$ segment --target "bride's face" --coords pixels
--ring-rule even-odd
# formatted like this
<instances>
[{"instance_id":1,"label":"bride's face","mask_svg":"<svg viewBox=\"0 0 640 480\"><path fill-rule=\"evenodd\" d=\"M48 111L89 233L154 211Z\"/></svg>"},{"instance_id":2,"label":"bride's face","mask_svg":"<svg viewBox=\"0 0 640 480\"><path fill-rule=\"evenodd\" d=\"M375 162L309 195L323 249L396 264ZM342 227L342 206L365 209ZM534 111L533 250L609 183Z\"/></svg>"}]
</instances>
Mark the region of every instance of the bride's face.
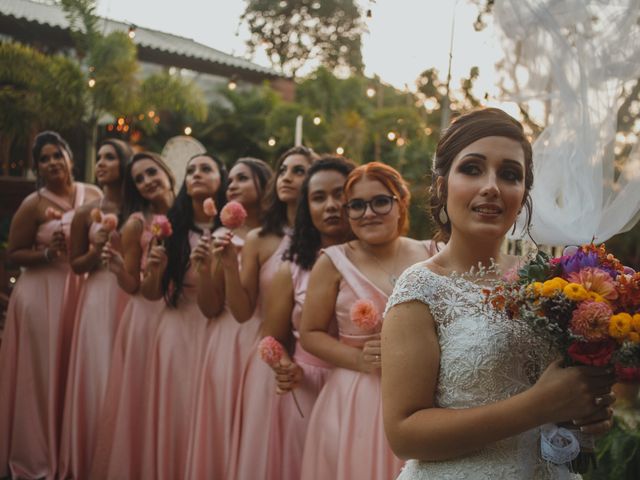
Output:
<instances>
[{"instance_id":1,"label":"bride's face","mask_svg":"<svg viewBox=\"0 0 640 480\"><path fill-rule=\"evenodd\" d=\"M447 182L447 212L451 223L452 235L456 233L486 239L498 239L505 235L513 225L522 206L525 194L525 167L524 152L520 144L514 140L504 137L493 136L480 139L469 145L458 154L452 163ZM445 179L441 177L438 188Z\"/></svg>"}]
</instances>

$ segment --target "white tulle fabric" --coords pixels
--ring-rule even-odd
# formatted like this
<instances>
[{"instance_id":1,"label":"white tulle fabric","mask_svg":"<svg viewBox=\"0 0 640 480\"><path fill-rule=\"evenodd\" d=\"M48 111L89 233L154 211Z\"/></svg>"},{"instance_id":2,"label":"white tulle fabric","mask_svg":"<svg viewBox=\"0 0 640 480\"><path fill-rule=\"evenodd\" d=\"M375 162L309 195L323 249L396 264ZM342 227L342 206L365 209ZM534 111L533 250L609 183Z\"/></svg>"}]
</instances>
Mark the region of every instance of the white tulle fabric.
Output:
<instances>
[{"instance_id":1,"label":"white tulle fabric","mask_svg":"<svg viewBox=\"0 0 640 480\"><path fill-rule=\"evenodd\" d=\"M397 283L387 305L387 309L404 302L419 301L428 306L435 320L440 348L440 367L435 402L438 407L456 409L481 406L502 400L524 391L532 385L554 355L548 348L539 342L526 325L516 320L511 320L485 305L482 289L471 277L456 276L446 277L438 275L419 264L406 270ZM540 430L536 429L489 445L465 457L439 462L408 461L398 480L466 479L481 480L546 479L558 479L581 478L570 474L565 467L558 467L544 462L540 455Z\"/></svg>"},{"instance_id":2,"label":"white tulle fabric","mask_svg":"<svg viewBox=\"0 0 640 480\"><path fill-rule=\"evenodd\" d=\"M534 143L534 184L532 195L534 209L532 235L536 241L547 245L580 244L595 240L601 242L632 227L640 217L640 152L635 135L630 136L632 147L629 156L616 162L614 150L616 140L617 112L625 97L640 76L640 26L638 19L640 0L500 0L495 2L495 24L501 30L505 56L500 69L504 76L503 82L513 94L503 99L518 102L536 101L549 109L548 125ZM524 215L520 215L519 226L523 227ZM515 236L522 236L521 227Z\"/></svg>"}]
</instances>

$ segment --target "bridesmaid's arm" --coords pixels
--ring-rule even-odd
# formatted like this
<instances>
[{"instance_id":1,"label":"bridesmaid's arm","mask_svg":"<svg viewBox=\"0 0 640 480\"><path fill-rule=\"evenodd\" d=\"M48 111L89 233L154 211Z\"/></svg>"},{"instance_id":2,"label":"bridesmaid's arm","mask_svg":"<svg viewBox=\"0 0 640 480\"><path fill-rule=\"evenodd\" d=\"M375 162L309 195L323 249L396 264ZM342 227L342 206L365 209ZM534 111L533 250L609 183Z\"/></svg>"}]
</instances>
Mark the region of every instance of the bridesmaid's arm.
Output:
<instances>
[{"instance_id":1,"label":"bridesmaid's arm","mask_svg":"<svg viewBox=\"0 0 640 480\"><path fill-rule=\"evenodd\" d=\"M281 344L286 345L290 342L292 335L292 329L291 316L294 306L294 294L290 266L289 262L283 262L274 276L272 280L266 296L270 301L266 302L266 315L261 327L260 336L262 337L271 336L278 340Z\"/></svg>"},{"instance_id":2,"label":"bridesmaid's arm","mask_svg":"<svg viewBox=\"0 0 640 480\"><path fill-rule=\"evenodd\" d=\"M106 243L102 251L102 258L107 264L111 272L115 274L120 288L129 294L135 294L140 287L140 268L142 256L141 237L144 231L142 223L137 218L129 218L121 230L121 249L110 241Z\"/></svg>"},{"instance_id":3,"label":"bridesmaid's arm","mask_svg":"<svg viewBox=\"0 0 640 480\"><path fill-rule=\"evenodd\" d=\"M168 258L164 246L158 245L154 245L151 249L147 258L147 268L143 279L140 286L140 290L143 296L149 300L159 300L163 298L162 283L162 278L167 265Z\"/></svg>"},{"instance_id":4,"label":"bridesmaid's arm","mask_svg":"<svg viewBox=\"0 0 640 480\"><path fill-rule=\"evenodd\" d=\"M191 254L191 261L192 265L197 265L196 298L199 307L204 316L210 319L215 317L220 314L224 307L225 300L224 279L224 274L222 268L219 268L218 261L211 253L210 248L210 238L203 236L196 247Z\"/></svg>"},{"instance_id":5,"label":"bridesmaid's arm","mask_svg":"<svg viewBox=\"0 0 640 480\"><path fill-rule=\"evenodd\" d=\"M339 341L328 333L334 315L341 277L331 260L325 255L321 255L314 265L311 273L302 314L300 333L300 340L304 349L319 358L337 367L368 373L373 371L376 367L371 363L366 361L362 349L347 345Z\"/></svg>"},{"instance_id":6,"label":"bridesmaid's arm","mask_svg":"<svg viewBox=\"0 0 640 480\"><path fill-rule=\"evenodd\" d=\"M102 249L107 239L107 233L101 230L99 233L99 240L97 244L92 244L89 240L89 232L91 223L90 218L90 214L93 204L85 204L77 209L73 217L70 229L70 265L75 274L82 274L93 270L99 265Z\"/></svg>"},{"instance_id":7,"label":"bridesmaid's arm","mask_svg":"<svg viewBox=\"0 0 640 480\"><path fill-rule=\"evenodd\" d=\"M50 247L44 250L35 250L36 236L38 228L38 218L39 214L37 198L33 194L25 199L13 216L9 233L7 253L7 260L13 264L22 267L28 267L46 264L55 259L61 253Z\"/></svg>"},{"instance_id":8,"label":"bridesmaid's arm","mask_svg":"<svg viewBox=\"0 0 640 480\"><path fill-rule=\"evenodd\" d=\"M395 454L401 458L428 461L443 461L466 455L492 443L521 433L546 423L559 423L569 418L592 418L596 432L607 423L607 405L595 406L594 397L601 395L607 396L611 379L604 370L591 367L579 367L561 368L560 362L552 363L533 387L521 393L501 401L477 407L455 409L439 408L435 403L440 361L440 349L434 320L428 307L420 302L414 301L393 306L388 312L383 323L382 338L383 365L382 382L383 415L387 438ZM458 385L462 390L466 385Z\"/></svg>"},{"instance_id":9,"label":"bridesmaid's arm","mask_svg":"<svg viewBox=\"0 0 640 480\"><path fill-rule=\"evenodd\" d=\"M250 319L255 310L258 295L260 266L259 255L260 240L257 229L253 229L247 236L242 252L242 270L240 271L235 250L229 236L227 235L228 246L224 247L226 251L221 253L221 260L224 270L226 300L230 310L236 320L241 323Z\"/></svg>"}]
</instances>

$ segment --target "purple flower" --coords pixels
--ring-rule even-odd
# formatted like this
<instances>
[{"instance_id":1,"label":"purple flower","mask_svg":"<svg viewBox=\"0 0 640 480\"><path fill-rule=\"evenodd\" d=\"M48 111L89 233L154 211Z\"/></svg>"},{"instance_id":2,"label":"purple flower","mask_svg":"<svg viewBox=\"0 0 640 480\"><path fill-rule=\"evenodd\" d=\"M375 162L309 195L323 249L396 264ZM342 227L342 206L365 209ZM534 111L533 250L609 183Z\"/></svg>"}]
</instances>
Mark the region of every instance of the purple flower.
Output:
<instances>
[{"instance_id":1,"label":"purple flower","mask_svg":"<svg viewBox=\"0 0 640 480\"><path fill-rule=\"evenodd\" d=\"M572 273L578 273L582 268L589 267L598 267L599 265L598 255L594 252L590 252L586 253L580 250L573 255L564 257L560 261L564 275L567 276Z\"/></svg>"}]
</instances>

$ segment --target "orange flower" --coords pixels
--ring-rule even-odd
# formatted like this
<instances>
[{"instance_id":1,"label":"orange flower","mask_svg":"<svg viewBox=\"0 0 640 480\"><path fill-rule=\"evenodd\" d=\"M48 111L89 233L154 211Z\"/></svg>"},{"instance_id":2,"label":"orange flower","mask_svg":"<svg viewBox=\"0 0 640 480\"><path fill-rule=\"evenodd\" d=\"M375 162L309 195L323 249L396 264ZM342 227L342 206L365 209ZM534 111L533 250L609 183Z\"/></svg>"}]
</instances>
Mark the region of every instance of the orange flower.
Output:
<instances>
[{"instance_id":1,"label":"orange flower","mask_svg":"<svg viewBox=\"0 0 640 480\"><path fill-rule=\"evenodd\" d=\"M605 339L608 329L609 322L613 312L608 304L604 303L589 301L585 301L580 303L578 307L573 313L570 323L570 328L573 333L582 337L588 341L596 341Z\"/></svg>"},{"instance_id":2,"label":"orange flower","mask_svg":"<svg viewBox=\"0 0 640 480\"><path fill-rule=\"evenodd\" d=\"M588 291L594 292L608 300L614 300L619 297L615 288L615 284L611 276L606 271L596 268L590 267L586 267L577 272L571 273L568 278L570 282L580 284Z\"/></svg>"}]
</instances>

